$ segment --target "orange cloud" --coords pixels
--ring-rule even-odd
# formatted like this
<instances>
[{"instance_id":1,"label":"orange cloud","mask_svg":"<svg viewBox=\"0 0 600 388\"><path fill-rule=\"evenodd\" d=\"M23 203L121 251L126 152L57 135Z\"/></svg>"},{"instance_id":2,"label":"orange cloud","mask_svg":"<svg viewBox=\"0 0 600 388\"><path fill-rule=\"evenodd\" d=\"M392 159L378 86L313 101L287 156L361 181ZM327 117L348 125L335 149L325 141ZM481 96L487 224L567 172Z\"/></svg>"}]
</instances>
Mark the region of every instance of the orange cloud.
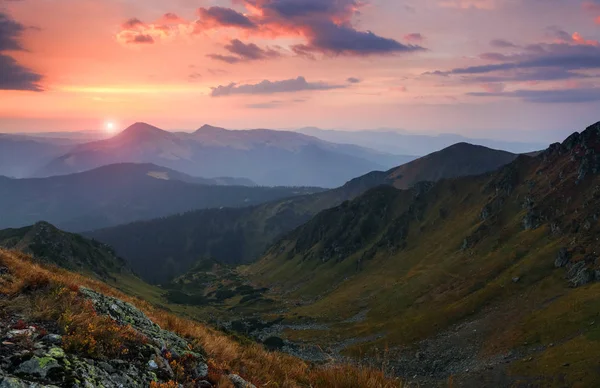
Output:
<instances>
[{"instance_id":1,"label":"orange cloud","mask_svg":"<svg viewBox=\"0 0 600 388\"><path fill-rule=\"evenodd\" d=\"M594 46L596 47L600 46L600 42L595 40L587 40L581 36L578 32L574 32L572 36L573 43L581 45L585 45Z\"/></svg>"}]
</instances>

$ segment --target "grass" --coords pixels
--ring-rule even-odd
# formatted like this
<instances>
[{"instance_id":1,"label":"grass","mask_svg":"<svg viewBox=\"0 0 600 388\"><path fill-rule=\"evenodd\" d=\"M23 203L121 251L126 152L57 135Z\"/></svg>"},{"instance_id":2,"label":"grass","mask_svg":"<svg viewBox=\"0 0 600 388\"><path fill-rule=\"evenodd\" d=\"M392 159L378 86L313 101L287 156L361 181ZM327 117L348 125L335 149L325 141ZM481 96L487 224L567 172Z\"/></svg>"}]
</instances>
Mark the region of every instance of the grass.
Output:
<instances>
[{"instance_id":1,"label":"grass","mask_svg":"<svg viewBox=\"0 0 600 388\"><path fill-rule=\"evenodd\" d=\"M0 293L8 297L10 304L4 304L1 308L18 308L36 317L55 320L66 333L66 350L100 358L114 356L116 352L122 353L124 349L131 348L131 342L142 343L146 340L138 336L129 327L115 326L109 318L96 315L90 305L80 297L77 290L83 286L134 304L164 329L175 332L206 352L211 371L220 371L212 378L225 388L230 385L223 376L226 370L237 373L258 386L279 387L329 387L348 388L357 386L377 388L400 387L400 381L387 378L381 370L349 365L314 366L286 354L266 351L262 346L252 343L241 343L222 333L195 321L178 316L154 306L148 302L128 295L102 282L58 268L35 263L29 256L13 251L0 250L0 266L8 267L9 275L0 278Z\"/></svg>"}]
</instances>

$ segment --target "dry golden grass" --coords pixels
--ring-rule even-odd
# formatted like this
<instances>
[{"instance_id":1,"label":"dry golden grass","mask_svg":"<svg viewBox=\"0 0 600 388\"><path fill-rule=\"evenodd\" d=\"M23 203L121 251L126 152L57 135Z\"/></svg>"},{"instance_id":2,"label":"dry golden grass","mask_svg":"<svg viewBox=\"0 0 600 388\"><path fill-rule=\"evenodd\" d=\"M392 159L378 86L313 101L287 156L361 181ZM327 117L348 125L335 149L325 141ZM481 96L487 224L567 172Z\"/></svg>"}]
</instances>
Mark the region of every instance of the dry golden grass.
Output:
<instances>
[{"instance_id":1,"label":"dry golden grass","mask_svg":"<svg viewBox=\"0 0 600 388\"><path fill-rule=\"evenodd\" d=\"M177 316L155 307L143 300L129 296L101 282L59 268L41 265L32 261L30 257L21 253L0 249L0 266L8 267L9 275L0 278L0 293L17 299L21 294L43 289L61 290L71 298L81 286L93 289L106 295L115 297L133 304L146 313L148 317L165 329L172 331L187 339L195 345L202 347L208 356L208 363L212 371L230 372L239 374L256 385L262 387L319 387L348 388L352 387L383 388L402 387L399 381L387 378L382 371L348 365L314 366L287 354L266 351L263 347L257 344L242 344L220 332L194 321ZM34 309L36 314L63 319L67 328L72 325L71 335L77 336L83 324L89 324L84 310L72 311L74 307L65 305L70 300L58 298L56 303L49 304L47 299L34 301ZM93 319L100 319L93 322L98 331L88 330L83 335L95 337L94 351L100 346L97 342L108 338L112 341L132 340L131 332L115 333L113 327L94 314L86 314ZM223 376L213 376L221 387L232 386ZM75 345L87 350L90 344L77 342L80 336L74 338ZM158 385L155 387L169 387L169 385Z\"/></svg>"}]
</instances>

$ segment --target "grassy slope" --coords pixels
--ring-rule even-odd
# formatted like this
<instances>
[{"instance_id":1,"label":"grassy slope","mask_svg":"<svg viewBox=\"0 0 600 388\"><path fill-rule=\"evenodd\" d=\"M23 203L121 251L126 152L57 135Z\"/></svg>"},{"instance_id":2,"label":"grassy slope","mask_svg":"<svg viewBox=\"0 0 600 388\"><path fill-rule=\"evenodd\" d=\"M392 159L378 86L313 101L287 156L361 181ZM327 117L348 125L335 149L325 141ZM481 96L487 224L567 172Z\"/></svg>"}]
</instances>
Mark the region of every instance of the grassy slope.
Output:
<instances>
[{"instance_id":1,"label":"grassy slope","mask_svg":"<svg viewBox=\"0 0 600 388\"><path fill-rule=\"evenodd\" d=\"M312 366L290 356L278 353L268 352L258 345L250 343L243 344L198 322L186 319L156 307L150 302L133 297L117 290L102 282L55 267L46 266L35 263L32 258L20 253L0 249L0 266L3 270L0 280L0 314L18 311L26 320L42 316L46 319L54 319L62 316L64 312L55 309L68 308L85 311L86 305L75 305L79 299L75 296L79 287L84 286L131 303L138 307L151 319L163 328L177 333L203 349L207 353L209 368L219 373L242 372L244 376L259 386L304 387L324 386L342 388L352 386L361 386L375 388L399 387L401 383L395 380L386 379L380 371L346 365L342 365L326 368ZM104 340L113 340L121 331L105 333L99 328L93 333L100 349ZM85 318L91 324L98 324L97 314L81 313L82 331L86 326ZM230 387L226 379L222 379L217 386Z\"/></svg>"},{"instance_id":2,"label":"grassy slope","mask_svg":"<svg viewBox=\"0 0 600 388\"><path fill-rule=\"evenodd\" d=\"M331 323L333 330L290 333L292 337L325 344L356 337L382 336L370 343L348 347L345 352L356 355L387 346L411 346L418 341L450 328L456 323L483 317L502 317L488 320L490 329L480 350L482 357L504 354L508 349L534 353L532 360L511 362L506 372L518 380L519 376L548 384L588 386L598 379L597 358L600 353L600 333L597 329L600 283L572 289L564 278L566 270L553 267L559 248L568 247L575 262L599 252L597 218L600 213L599 191L600 178L592 172L597 166L596 152L600 151L597 125L579 138L536 158L521 157L510 166L490 175L443 181L415 200L412 190L388 194L387 205L374 222L367 218L373 215L364 209L382 209L376 198L382 194L379 189L356 200L347 210L335 209L324 213L274 247L265 258L247 270L247 275L259 285L279 289L275 297L302 304L286 313L289 319L300 316ZM538 215L541 226L532 230L524 230L523 219L529 213ZM368 309L367 319L354 323L340 322ZM408 236L399 235L396 220L408 229ZM348 251L357 235L365 239ZM583 168L589 170L584 180L577 182ZM487 204L489 216L483 221L481 212ZM351 232L366 225L370 227L357 234ZM528 209L528 196L535 204ZM461 249L467 237L468 249ZM563 367L568 362L576 367Z\"/></svg>"}]
</instances>

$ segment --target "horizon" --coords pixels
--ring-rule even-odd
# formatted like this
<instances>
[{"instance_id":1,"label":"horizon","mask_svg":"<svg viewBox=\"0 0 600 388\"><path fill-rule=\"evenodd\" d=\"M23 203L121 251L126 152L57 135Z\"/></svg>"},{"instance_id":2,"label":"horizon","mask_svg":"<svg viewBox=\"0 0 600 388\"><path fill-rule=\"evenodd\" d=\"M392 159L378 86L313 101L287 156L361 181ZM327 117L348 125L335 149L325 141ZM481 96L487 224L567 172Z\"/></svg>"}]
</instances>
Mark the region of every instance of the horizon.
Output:
<instances>
[{"instance_id":1,"label":"horizon","mask_svg":"<svg viewBox=\"0 0 600 388\"><path fill-rule=\"evenodd\" d=\"M0 4L0 69L9 76L0 79L0 132L41 132L103 130L110 124L134 122L137 116L163 129L193 128L196 121L211 122L228 129L259 128L300 128L310 126L328 129L404 128L413 133L453 133L468 137L552 143L596 121L600 105L600 3L596 0L537 2L526 1L462 0L387 3L382 1L328 0L315 4L307 0L218 0L164 4L160 2L72 0L34 5L28 0L4 2ZM505 20L511 20L512 26L507 30Z\"/></svg>"}]
</instances>

